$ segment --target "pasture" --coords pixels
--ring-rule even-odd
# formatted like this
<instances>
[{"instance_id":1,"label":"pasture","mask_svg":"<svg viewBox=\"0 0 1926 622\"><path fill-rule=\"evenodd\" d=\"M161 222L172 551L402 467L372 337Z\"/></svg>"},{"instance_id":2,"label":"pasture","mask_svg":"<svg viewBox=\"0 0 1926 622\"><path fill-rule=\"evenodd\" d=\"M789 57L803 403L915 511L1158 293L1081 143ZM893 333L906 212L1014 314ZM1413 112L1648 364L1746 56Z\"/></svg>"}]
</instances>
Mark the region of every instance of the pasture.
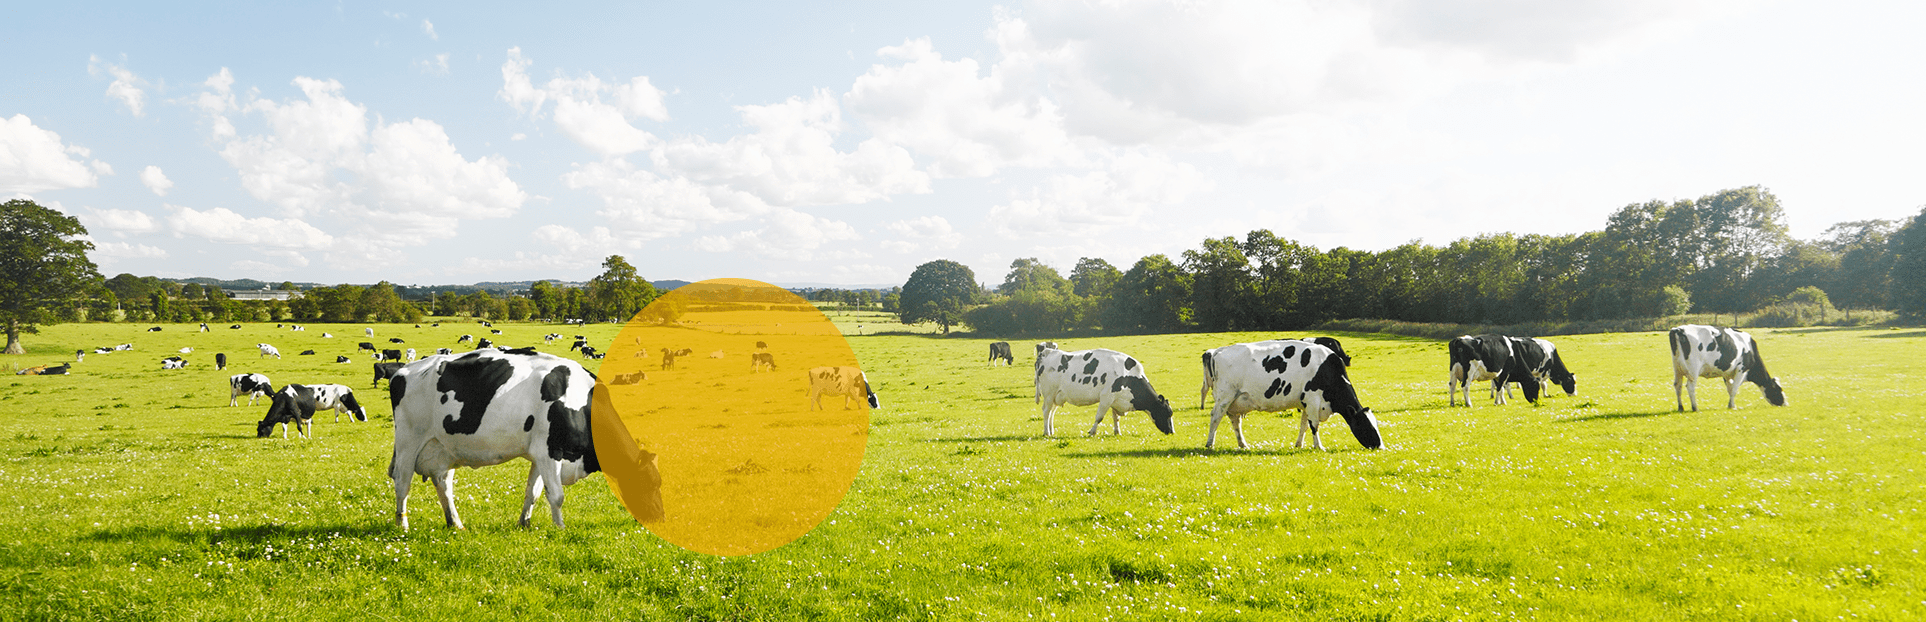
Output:
<instances>
[{"instance_id":1,"label":"pasture","mask_svg":"<svg viewBox=\"0 0 1926 622\"><path fill-rule=\"evenodd\" d=\"M7 361L20 366L72 361L74 349L134 342L134 351L89 355L66 376L0 378L0 618L43 619L1236 619L1841 619L1912 620L1926 615L1921 549L1926 458L1926 331L1849 328L1753 330L1769 367L1785 385L1791 406L1771 408L1749 384L1729 412L1717 381L1700 382L1700 412L1676 413L1662 332L1554 337L1579 379L1578 395L1447 409L1443 343L1419 338L1339 333L1356 362L1350 376L1381 423L1387 450L1363 451L1340 424L1328 427L1325 452L1295 448L1296 414L1249 416L1250 450L1202 448L1209 410L1198 409L1199 351L1268 334L1194 334L1061 340L1064 349L1106 347L1135 355L1177 410L1176 434L1160 435L1141 412L1125 417L1122 436L1083 437L1095 407L1059 411L1057 437L1045 438L1030 388L1029 341L1015 341L1016 367L987 367L987 340L891 335L850 339L884 405L873 413L865 463L841 506L811 534L772 552L732 559L684 552L647 532L617 504L600 475L567 488L567 529L515 527L527 468L521 461L456 475L466 532L443 529L434 500L417 486L410 533L392 527L391 410L356 342L431 352L465 333L520 347L551 331L607 344L619 327L496 323L500 337L475 324L445 319L440 327L328 325L293 333L260 323L196 334L196 325L60 325L27 337L30 354ZM337 382L356 388L372 415L368 424L317 416L314 440L253 438L266 404L228 408L228 374L262 372L280 384ZM739 362L692 358L687 373L746 373ZM192 345L189 369L161 371L159 359ZM276 344L284 359L259 359L254 343ZM213 370L215 351L228 353L229 370ZM567 354L565 340L540 350Z\"/></svg>"}]
</instances>

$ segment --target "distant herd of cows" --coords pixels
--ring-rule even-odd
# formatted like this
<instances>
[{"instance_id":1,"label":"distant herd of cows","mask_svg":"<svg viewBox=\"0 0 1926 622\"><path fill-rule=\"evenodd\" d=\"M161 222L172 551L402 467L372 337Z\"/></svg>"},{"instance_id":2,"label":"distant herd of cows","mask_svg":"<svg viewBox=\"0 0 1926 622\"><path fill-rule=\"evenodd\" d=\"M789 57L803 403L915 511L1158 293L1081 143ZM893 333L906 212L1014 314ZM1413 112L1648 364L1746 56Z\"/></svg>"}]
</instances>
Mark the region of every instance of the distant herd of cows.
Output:
<instances>
[{"instance_id":1,"label":"distant herd of cows","mask_svg":"<svg viewBox=\"0 0 1926 622\"><path fill-rule=\"evenodd\" d=\"M406 506L410 481L416 474L435 485L448 526L462 527L453 498L453 468L487 466L523 457L532 463L520 523L528 525L537 496L546 496L554 524L561 526L562 487L602 469L593 443L590 406L596 377L575 361L525 348L497 347L484 338L474 342L475 350L457 354L447 347L418 360L414 348L377 350L371 342L359 343L360 350L375 350L375 386L388 379L396 440L388 473L396 488L396 524L407 527ZM1342 418L1362 447L1376 449L1385 446L1372 410L1361 403L1349 374L1351 358L1335 338L1317 337L1230 344L1201 353L1200 405L1215 395L1205 447L1213 447L1219 424L1227 417L1240 449L1248 446L1241 424L1246 413L1300 410L1297 448L1308 430L1315 448L1324 450L1319 431L1333 414ZM1060 406L1098 406L1089 434L1097 434L1107 414L1119 435L1123 414L1142 411L1164 435L1174 433L1173 409L1133 356L1107 349L1064 351L1051 341L1035 344L1034 401L1040 406L1045 436L1054 435L1053 415ZM1447 342L1449 404L1456 407L1460 390L1471 407L1470 384L1489 382L1493 403L1504 404L1513 383L1535 404L1544 385L1558 385L1568 396L1576 393L1576 376L1548 340L1498 335L1466 335ZM1678 409L1684 411L1687 393L1695 412L1698 378L1723 379L1732 409L1741 384L1757 383L1773 406L1787 403L1782 388L1766 369L1756 341L1738 329L1686 324L1668 331ZM369 416L350 388L339 384L284 384L278 392L265 374L247 373L230 376L230 406L267 396L270 410L257 425L257 437L270 437L276 425L309 438L313 416L323 410L364 422ZM843 396L845 410L856 400L881 405L861 368L820 367L808 370L810 404L819 410L821 396ZM765 343L758 341L750 372L777 369ZM1015 362L1009 342L990 343L990 364ZM688 349L662 348L662 370L671 370ZM570 349L589 359L602 358L579 334ZM642 460L644 471L655 476L652 453L625 457ZM162 361L165 369L185 368L186 361L174 355ZM64 373L70 364L18 372ZM132 343L93 350L102 353L132 350ZM280 355L272 345L257 344L262 357ZM613 378L612 384L634 383L640 374ZM226 367L226 354L215 355L217 369Z\"/></svg>"}]
</instances>

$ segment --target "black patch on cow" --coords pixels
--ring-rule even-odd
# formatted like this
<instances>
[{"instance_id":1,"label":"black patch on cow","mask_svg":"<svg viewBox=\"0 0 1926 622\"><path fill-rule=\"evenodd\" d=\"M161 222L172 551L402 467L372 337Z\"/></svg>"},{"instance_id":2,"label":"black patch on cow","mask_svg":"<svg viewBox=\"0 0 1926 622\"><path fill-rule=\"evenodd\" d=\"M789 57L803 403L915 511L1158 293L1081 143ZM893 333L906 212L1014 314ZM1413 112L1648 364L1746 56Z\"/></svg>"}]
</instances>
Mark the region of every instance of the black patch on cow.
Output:
<instances>
[{"instance_id":1,"label":"black patch on cow","mask_svg":"<svg viewBox=\"0 0 1926 622\"><path fill-rule=\"evenodd\" d=\"M1150 415L1155 426L1166 435L1174 432L1173 412L1164 396L1157 394L1154 389L1143 376L1131 375L1124 375L1109 384L1109 390L1113 392L1128 389L1133 397L1128 407L1129 411L1143 411Z\"/></svg>"},{"instance_id":2,"label":"black patch on cow","mask_svg":"<svg viewBox=\"0 0 1926 622\"><path fill-rule=\"evenodd\" d=\"M1087 354L1084 358L1088 359L1088 363L1083 368L1082 373L1087 374L1093 374L1102 362L1098 359L1091 357Z\"/></svg>"},{"instance_id":3,"label":"black patch on cow","mask_svg":"<svg viewBox=\"0 0 1926 622\"><path fill-rule=\"evenodd\" d=\"M1068 371L1069 364L1073 357L1068 354L1063 354L1061 356L1057 370L1060 373Z\"/></svg>"},{"instance_id":4,"label":"black patch on cow","mask_svg":"<svg viewBox=\"0 0 1926 622\"><path fill-rule=\"evenodd\" d=\"M1281 356L1273 355L1262 360L1264 370L1271 373L1276 373L1280 374L1288 370L1289 366L1287 359Z\"/></svg>"},{"instance_id":5,"label":"black patch on cow","mask_svg":"<svg viewBox=\"0 0 1926 622\"><path fill-rule=\"evenodd\" d=\"M524 431L526 432L531 431L534 424L536 420L533 415L529 415L526 419L524 425Z\"/></svg>"},{"instance_id":6,"label":"black patch on cow","mask_svg":"<svg viewBox=\"0 0 1926 622\"><path fill-rule=\"evenodd\" d=\"M569 367L559 366L552 369L543 381L544 400L549 402L547 413L548 423L547 446L550 458L559 461L581 461L586 474L601 471L593 443L590 411L593 400L593 389L592 385L589 397L580 409L568 408L560 398L560 392L566 389L570 374ZM558 382L557 399L549 401L547 395ZM593 379L581 379L580 382L593 382Z\"/></svg>"},{"instance_id":7,"label":"black patch on cow","mask_svg":"<svg viewBox=\"0 0 1926 622\"><path fill-rule=\"evenodd\" d=\"M505 354L522 355L533 355L537 353L536 349L532 346L517 348L502 350Z\"/></svg>"},{"instance_id":8,"label":"black patch on cow","mask_svg":"<svg viewBox=\"0 0 1926 622\"><path fill-rule=\"evenodd\" d=\"M1714 363L1715 367L1722 371L1728 371L1733 369L1733 363L1739 359L1741 353L1734 337L1726 331L1721 331L1715 341L1719 356Z\"/></svg>"},{"instance_id":9,"label":"black patch on cow","mask_svg":"<svg viewBox=\"0 0 1926 622\"><path fill-rule=\"evenodd\" d=\"M444 431L449 434L474 434L480 427L482 418L495 394L512 377L514 365L506 359L477 357L472 355L458 358L444 364L436 388L446 397L449 392L462 404L459 416L451 415L445 416L443 422Z\"/></svg>"},{"instance_id":10,"label":"black patch on cow","mask_svg":"<svg viewBox=\"0 0 1926 622\"><path fill-rule=\"evenodd\" d=\"M1271 384L1264 393L1265 399L1271 399L1281 394L1289 394L1293 386L1282 378L1275 378Z\"/></svg>"},{"instance_id":11,"label":"black patch on cow","mask_svg":"<svg viewBox=\"0 0 1926 622\"><path fill-rule=\"evenodd\" d=\"M368 420L365 410L361 406L351 390L341 393L339 406L346 408L349 412L352 418L358 421L365 422Z\"/></svg>"},{"instance_id":12,"label":"black patch on cow","mask_svg":"<svg viewBox=\"0 0 1926 622\"><path fill-rule=\"evenodd\" d=\"M1304 348L1299 356L1300 358L1299 362L1301 366L1309 366L1312 355L1314 351L1309 348Z\"/></svg>"},{"instance_id":13,"label":"black patch on cow","mask_svg":"<svg viewBox=\"0 0 1926 622\"><path fill-rule=\"evenodd\" d=\"M1124 367L1126 371L1135 370L1139 363L1132 358L1127 356L1124 362Z\"/></svg>"},{"instance_id":14,"label":"black patch on cow","mask_svg":"<svg viewBox=\"0 0 1926 622\"><path fill-rule=\"evenodd\" d=\"M1296 345L1286 345L1279 355L1285 359L1289 359L1295 357L1298 349Z\"/></svg>"},{"instance_id":15,"label":"black patch on cow","mask_svg":"<svg viewBox=\"0 0 1926 622\"><path fill-rule=\"evenodd\" d=\"M391 403L391 409L398 408L399 403L402 399L406 392L407 382L407 377L396 376L391 379L389 388Z\"/></svg>"}]
</instances>

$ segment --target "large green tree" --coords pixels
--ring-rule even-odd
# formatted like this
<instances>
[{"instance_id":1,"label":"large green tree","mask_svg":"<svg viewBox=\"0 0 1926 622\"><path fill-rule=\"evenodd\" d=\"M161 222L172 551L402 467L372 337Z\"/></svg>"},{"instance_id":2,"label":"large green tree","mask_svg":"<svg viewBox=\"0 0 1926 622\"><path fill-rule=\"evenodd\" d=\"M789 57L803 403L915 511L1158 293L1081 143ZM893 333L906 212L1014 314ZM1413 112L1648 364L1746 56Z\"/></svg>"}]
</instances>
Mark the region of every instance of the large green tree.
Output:
<instances>
[{"instance_id":1,"label":"large green tree","mask_svg":"<svg viewBox=\"0 0 1926 622\"><path fill-rule=\"evenodd\" d=\"M1008 296L1021 292L1028 292L1065 294L1071 292L1071 285L1057 270L1043 263L1036 258L1019 258L1013 262L1004 282L999 286L997 293Z\"/></svg>"},{"instance_id":2,"label":"large green tree","mask_svg":"<svg viewBox=\"0 0 1926 622\"><path fill-rule=\"evenodd\" d=\"M905 324L936 322L946 334L960 320L965 306L975 302L980 289L973 273L968 267L954 261L938 259L918 266L903 286L899 301L901 322Z\"/></svg>"},{"instance_id":3,"label":"large green tree","mask_svg":"<svg viewBox=\"0 0 1926 622\"><path fill-rule=\"evenodd\" d=\"M1191 297L1191 277L1165 255L1156 254L1142 258L1129 270L1125 272L1113 293L1113 303L1103 325L1110 329L1137 332L1161 333L1174 332L1184 329L1190 320L1191 310L1188 305Z\"/></svg>"},{"instance_id":4,"label":"large green tree","mask_svg":"<svg viewBox=\"0 0 1926 622\"><path fill-rule=\"evenodd\" d=\"M1913 318L1926 317L1926 207L1890 237L1889 247L1892 261L1890 276L1891 291L1890 300L1895 310Z\"/></svg>"},{"instance_id":5,"label":"large green tree","mask_svg":"<svg viewBox=\"0 0 1926 622\"><path fill-rule=\"evenodd\" d=\"M594 321L627 321L656 298L659 294L652 285L640 276L636 268L620 255L611 255L603 262L604 272L587 283L585 318Z\"/></svg>"},{"instance_id":6,"label":"large green tree","mask_svg":"<svg viewBox=\"0 0 1926 622\"><path fill-rule=\"evenodd\" d=\"M80 306L90 293L104 286L104 280L86 254L95 247L84 237L88 233L77 219L39 205L30 200L16 199L0 204L0 323L4 323L7 337L5 354L25 354L19 338L20 333L37 333L39 325L58 321L58 309Z\"/></svg>"}]
</instances>

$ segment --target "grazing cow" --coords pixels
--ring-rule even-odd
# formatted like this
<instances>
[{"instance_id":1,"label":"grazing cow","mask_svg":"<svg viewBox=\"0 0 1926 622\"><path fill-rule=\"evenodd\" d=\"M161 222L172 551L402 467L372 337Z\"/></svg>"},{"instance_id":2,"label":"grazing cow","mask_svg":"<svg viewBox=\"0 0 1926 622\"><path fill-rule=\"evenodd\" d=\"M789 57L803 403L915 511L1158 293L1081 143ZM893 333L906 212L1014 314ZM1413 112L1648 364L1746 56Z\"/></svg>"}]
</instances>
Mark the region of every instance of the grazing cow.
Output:
<instances>
[{"instance_id":1,"label":"grazing cow","mask_svg":"<svg viewBox=\"0 0 1926 622\"><path fill-rule=\"evenodd\" d=\"M473 341L473 336L468 334L464 334L458 339L458 343L468 343Z\"/></svg>"},{"instance_id":2,"label":"grazing cow","mask_svg":"<svg viewBox=\"0 0 1926 622\"><path fill-rule=\"evenodd\" d=\"M177 356L171 356L162 360L163 364L163 369L185 369L189 362Z\"/></svg>"},{"instance_id":3,"label":"grazing cow","mask_svg":"<svg viewBox=\"0 0 1926 622\"><path fill-rule=\"evenodd\" d=\"M199 324L199 332L209 332L210 330L209 326L204 322Z\"/></svg>"},{"instance_id":4,"label":"grazing cow","mask_svg":"<svg viewBox=\"0 0 1926 622\"><path fill-rule=\"evenodd\" d=\"M366 422L369 418L366 409L359 404L351 388L337 384L320 384L312 385L290 384L275 394L268 419L278 423L296 420L307 421L320 411L329 410L335 413L335 422L339 424L342 413L349 415L350 421ZM293 416L275 417L274 409L291 408ZM266 437L268 425L264 425L257 429L261 437Z\"/></svg>"},{"instance_id":5,"label":"grazing cow","mask_svg":"<svg viewBox=\"0 0 1926 622\"><path fill-rule=\"evenodd\" d=\"M163 327L156 326L148 329L147 328L147 332L161 332Z\"/></svg>"},{"instance_id":6,"label":"grazing cow","mask_svg":"<svg viewBox=\"0 0 1926 622\"><path fill-rule=\"evenodd\" d=\"M230 399L230 406L238 406L238 396L245 394L250 396L249 406L255 405L255 398L271 395L274 390L268 377L262 374L253 373L249 374L238 374L230 377L231 394Z\"/></svg>"},{"instance_id":7,"label":"grazing cow","mask_svg":"<svg viewBox=\"0 0 1926 622\"><path fill-rule=\"evenodd\" d=\"M1576 377L1565 365L1553 343L1541 338L1519 338L1513 337L1512 343L1514 355L1521 359L1524 366L1541 387L1558 386L1568 395L1575 395ZM1508 399L1510 396L1510 384L1504 386ZM1550 394L1549 389L1542 389L1545 396Z\"/></svg>"},{"instance_id":8,"label":"grazing cow","mask_svg":"<svg viewBox=\"0 0 1926 622\"><path fill-rule=\"evenodd\" d=\"M218 353L215 355L215 359L217 366L217 370L224 370L227 360L225 353Z\"/></svg>"},{"instance_id":9,"label":"grazing cow","mask_svg":"<svg viewBox=\"0 0 1926 622\"><path fill-rule=\"evenodd\" d=\"M1786 405L1787 401L1780 383L1767 371L1756 342L1745 332L1732 328L1720 328L1702 325L1684 325L1671 329L1669 336L1673 362L1675 395L1680 413L1684 410L1684 397L1680 395L1681 385L1689 392L1693 411L1697 412L1696 385L1699 378L1719 378L1725 381L1728 393L1728 409L1736 409L1736 396L1742 384L1749 382L1759 385L1769 403L1776 406Z\"/></svg>"},{"instance_id":10,"label":"grazing cow","mask_svg":"<svg viewBox=\"0 0 1926 622\"><path fill-rule=\"evenodd\" d=\"M378 362L373 364L373 369L374 375L373 386L378 388L380 380L387 379L391 379L404 367L405 363L382 363Z\"/></svg>"},{"instance_id":11,"label":"grazing cow","mask_svg":"<svg viewBox=\"0 0 1926 622\"><path fill-rule=\"evenodd\" d=\"M1175 429L1168 400L1155 391L1137 360L1120 352L1105 349L1065 352L1048 346L1040 351L1035 364L1035 389L1043 420L1045 436L1054 435L1053 416L1058 407L1065 404L1076 406L1097 405L1096 419L1088 433L1095 436L1106 414L1111 415L1114 434L1120 434L1120 419L1126 412L1143 411L1148 413L1159 431L1170 435Z\"/></svg>"},{"instance_id":12,"label":"grazing cow","mask_svg":"<svg viewBox=\"0 0 1926 622\"><path fill-rule=\"evenodd\" d=\"M418 358L416 349L412 348L408 348L405 352L406 361L411 362L415 361Z\"/></svg>"},{"instance_id":13,"label":"grazing cow","mask_svg":"<svg viewBox=\"0 0 1926 622\"><path fill-rule=\"evenodd\" d=\"M1324 450L1318 428L1334 413L1342 416L1361 445L1370 449L1382 448L1382 440L1372 410L1362 405L1348 377L1345 365L1332 349L1309 341L1280 340L1228 346L1216 349L1212 360L1217 374L1216 395L1206 447L1214 446L1215 432L1221 420L1228 415L1240 449L1248 447L1241 426L1242 417L1249 412L1278 412L1293 409L1301 410L1299 432L1295 447L1302 447L1305 429L1310 431L1315 449Z\"/></svg>"},{"instance_id":14,"label":"grazing cow","mask_svg":"<svg viewBox=\"0 0 1926 622\"><path fill-rule=\"evenodd\" d=\"M578 363L545 353L513 354L485 349L451 357L431 357L403 368L391 381L390 394L394 407L395 443L388 474L396 486L396 524L408 528L407 503L411 481L417 474L434 484L448 526L459 529L464 527L456 509L452 468L462 466L477 468L521 458L531 461L520 524L528 527L537 496L545 493L554 525L562 527L563 488L603 468L594 446L591 416L595 378ZM652 472L652 454L643 453L644 472Z\"/></svg>"},{"instance_id":15,"label":"grazing cow","mask_svg":"<svg viewBox=\"0 0 1926 622\"><path fill-rule=\"evenodd\" d=\"M271 355L280 360L281 356L275 347L268 344L262 343L257 345L260 351L261 357L264 358Z\"/></svg>"},{"instance_id":16,"label":"grazing cow","mask_svg":"<svg viewBox=\"0 0 1926 622\"><path fill-rule=\"evenodd\" d=\"M493 347L493 343L488 338L482 338L476 341L476 349L488 349Z\"/></svg>"},{"instance_id":17,"label":"grazing cow","mask_svg":"<svg viewBox=\"0 0 1926 622\"><path fill-rule=\"evenodd\" d=\"M447 348L439 348L436 350L436 354L443 355L449 355L453 354L453 350L451 348Z\"/></svg>"},{"instance_id":18,"label":"grazing cow","mask_svg":"<svg viewBox=\"0 0 1926 622\"><path fill-rule=\"evenodd\" d=\"M756 348L759 350L766 350L769 346L763 341L756 341ZM640 337L637 337L638 345L640 341Z\"/></svg>"},{"instance_id":19,"label":"grazing cow","mask_svg":"<svg viewBox=\"0 0 1926 622\"><path fill-rule=\"evenodd\" d=\"M177 351L182 354L192 353L193 349L192 347L183 347Z\"/></svg>"},{"instance_id":20,"label":"grazing cow","mask_svg":"<svg viewBox=\"0 0 1926 622\"><path fill-rule=\"evenodd\" d=\"M402 359L402 354L400 350L396 349L383 349L375 355L375 361L398 361Z\"/></svg>"},{"instance_id":21,"label":"grazing cow","mask_svg":"<svg viewBox=\"0 0 1926 622\"><path fill-rule=\"evenodd\" d=\"M751 354L752 362L752 373L760 371L766 366L771 372L777 369L772 354L765 352L757 352Z\"/></svg>"},{"instance_id":22,"label":"grazing cow","mask_svg":"<svg viewBox=\"0 0 1926 622\"><path fill-rule=\"evenodd\" d=\"M668 348L662 348L661 351L663 355L662 361L660 367L661 370L670 370L675 368L677 354Z\"/></svg>"},{"instance_id":23,"label":"grazing cow","mask_svg":"<svg viewBox=\"0 0 1926 622\"><path fill-rule=\"evenodd\" d=\"M993 367L998 360L1002 360L1006 366L1013 365L1013 355L1009 343L1005 341L1000 341L989 344L989 362Z\"/></svg>"},{"instance_id":24,"label":"grazing cow","mask_svg":"<svg viewBox=\"0 0 1926 622\"><path fill-rule=\"evenodd\" d=\"M350 357L338 355L336 359L336 363L348 363L352 362L352 358L351 360Z\"/></svg>"},{"instance_id":25,"label":"grazing cow","mask_svg":"<svg viewBox=\"0 0 1926 622\"><path fill-rule=\"evenodd\" d=\"M597 351L595 348L588 346L584 346L580 348L580 353L583 358L600 358L596 356Z\"/></svg>"},{"instance_id":26,"label":"grazing cow","mask_svg":"<svg viewBox=\"0 0 1926 622\"><path fill-rule=\"evenodd\" d=\"M1212 359L1215 349L1205 351L1202 355L1203 379L1200 391L1200 408L1204 407L1216 381ZM1310 337L1312 338L1272 340L1268 341L1303 341L1321 345L1332 350L1342 363L1347 367L1351 365L1351 359L1344 351L1341 344L1337 339L1329 337Z\"/></svg>"},{"instance_id":27,"label":"grazing cow","mask_svg":"<svg viewBox=\"0 0 1926 622\"><path fill-rule=\"evenodd\" d=\"M309 355L315 355L318 353L314 350L304 350L298 354L304 356Z\"/></svg>"},{"instance_id":28,"label":"grazing cow","mask_svg":"<svg viewBox=\"0 0 1926 622\"><path fill-rule=\"evenodd\" d=\"M396 338L391 338L387 341L394 344L402 344L406 342L402 339Z\"/></svg>"},{"instance_id":29,"label":"grazing cow","mask_svg":"<svg viewBox=\"0 0 1926 622\"><path fill-rule=\"evenodd\" d=\"M850 409L852 399L866 401L871 409L880 408L880 402L867 380L866 376L859 368L850 366L827 366L814 368L808 371L810 386L810 399L813 411L821 409L820 399L823 394L845 397L844 410Z\"/></svg>"},{"instance_id":30,"label":"grazing cow","mask_svg":"<svg viewBox=\"0 0 1926 622\"><path fill-rule=\"evenodd\" d=\"M585 339L581 339L577 338L570 346L570 350L576 350L587 346L587 342Z\"/></svg>"},{"instance_id":31,"label":"grazing cow","mask_svg":"<svg viewBox=\"0 0 1926 622\"><path fill-rule=\"evenodd\" d=\"M1475 336L1462 336L1452 339L1447 345L1450 364L1447 389L1450 393L1450 405L1455 406L1458 388L1463 388L1467 408L1472 406L1468 383L1491 380L1494 404L1506 404L1503 388L1514 381L1522 386L1528 402L1536 403L1541 387L1522 357L1514 355L1514 348L1522 339L1490 334Z\"/></svg>"},{"instance_id":32,"label":"grazing cow","mask_svg":"<svg viewBox=\"0 0 1926 622\"><path fill-rule=\"evenodd\" d=\"M373 352L378 351L376 346L370 342L359 342L357 349L357 351L364 350Z\"/></svg>"}]
</instances>

